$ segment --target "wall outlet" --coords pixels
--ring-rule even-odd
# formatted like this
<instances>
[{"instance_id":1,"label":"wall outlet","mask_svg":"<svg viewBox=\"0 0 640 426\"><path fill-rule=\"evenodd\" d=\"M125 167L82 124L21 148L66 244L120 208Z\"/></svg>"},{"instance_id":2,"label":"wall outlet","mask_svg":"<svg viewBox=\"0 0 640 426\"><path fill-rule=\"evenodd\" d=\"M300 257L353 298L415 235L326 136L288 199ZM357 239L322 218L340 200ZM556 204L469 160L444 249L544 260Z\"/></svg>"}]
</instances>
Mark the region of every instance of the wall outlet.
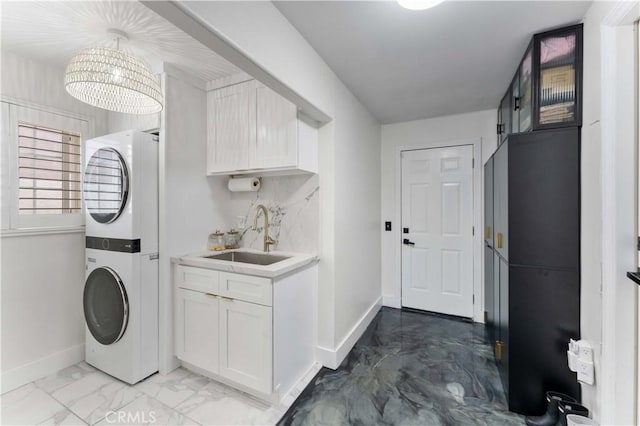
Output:
<instances>
[{"instance_id":1,"label":"wall outlet","mask_svg":"<svg viewBox=\"0 0 640 426\"><path fill-rule=\"evenodd\" d=\"M582 359L577 359L577 375L578 381L586 384L593 385L594 383L594 366L593 362L586 361Z\"/></svg>"},{"instance_id":2,"label":"wall outlet","mask_svg":"<svg viewBox=\"0 0 640 426\"><path fill-rule=\"evenodd\" d=\"M392 230L392 226L391 221L386 221L385 224L385 231L390 231Z\"/></svg>"}]
</instances>

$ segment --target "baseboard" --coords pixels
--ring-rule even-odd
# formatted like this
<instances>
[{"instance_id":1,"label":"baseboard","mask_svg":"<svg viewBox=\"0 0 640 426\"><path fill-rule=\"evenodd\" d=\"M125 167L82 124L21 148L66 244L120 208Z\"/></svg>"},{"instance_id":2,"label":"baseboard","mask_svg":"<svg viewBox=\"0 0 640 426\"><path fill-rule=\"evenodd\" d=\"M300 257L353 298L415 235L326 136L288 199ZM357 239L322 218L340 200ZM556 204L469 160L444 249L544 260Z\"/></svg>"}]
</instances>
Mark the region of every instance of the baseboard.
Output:
<instances>
[{"instance_id":1,"label":"baseboard","mask_svg":"<svg viewBox=\"0 0 640 426\"><path fill-rule=\"evenodd\" d=\"M55 353L27 364L2 373L1 378L1 393L3 394L14 389L51 374L84 360L85 358L85 349L84 344L80 344Z\"/></svg>"},{"instance_id":2,"label":"baseboard","mask_svg":"<svg viewBox=\"0 0 640 426\"><path fill-rule=\"evenodd\" d=\"M391 296L387 295L383 295L382 298L382 305L388 307L397 308L401 308L401 298L399 297Z\"/></svg>"},{"instance_id":3,"label":"baseboard","mask_svg":"<svg viewBox=\"0 0 640 426\"><path fill-rule=\"evenodd\" d=\"M370 324L380 309L382 304L382 297L379 297L349 332L340 343L335 350L318 346L317 349L317 358L324 366L333 369L337 369Z\"/></svg>"}]
</instances>

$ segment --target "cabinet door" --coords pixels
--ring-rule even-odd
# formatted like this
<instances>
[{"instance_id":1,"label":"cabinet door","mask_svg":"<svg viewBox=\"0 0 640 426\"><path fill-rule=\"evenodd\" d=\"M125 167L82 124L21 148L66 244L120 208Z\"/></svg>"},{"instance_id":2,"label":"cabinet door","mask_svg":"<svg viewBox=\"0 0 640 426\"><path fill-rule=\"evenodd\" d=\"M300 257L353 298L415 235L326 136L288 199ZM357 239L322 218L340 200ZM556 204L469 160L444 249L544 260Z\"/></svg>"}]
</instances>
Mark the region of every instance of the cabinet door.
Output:
<instances>
[{"instance_id":1,"label":"cabinet door","mask_svg":"<svg viewBox=\"0 0 640 426\"><path fill-rule=\"evenodd\" d=\"M494 245L493 233L494 229L494 211L493 213L494 204L493 185L494 187L493 173L494 175L493 166L493 158L490 158L484 166L484 204L485 222L484 235L485 241L489 246L493 247Z\"/></svg>"},{"instance_id":2,"label":"cabinet door","mask_svg":"<svg viewBox=\"0 0 640 426\"><path fill-rule=\"evenodd\" d=\"M520 103L519 78L519 73L516 73L511 85L511 124L511 133L517 133L521 131L519 127L519 121Z\"/></svg>"},{"instance_id":3,"label":"cabinet door","mask_svg":"<svg viewBox=\"0 0 640 426\"><path fill-rule=\"evenodd\" d=\"M508 396L509 392L510 336L510 325L509 300L510 287L509 264L503 258L496 256L497 260L499 279L499 338L501 346L501 354L498 367L505 392Z\"/></svg>"},{"instance_id":4,"label":"cabinet door","mask_svg":"<svg viewBox=\"0 0 640 426\"><path fill-rule=\"evenodd\" d=\"M528 132L532 126L532 66L532 45L530 45L523 59L519 69L519 95L520 99L519 104L519 132Z\"/></svg>"},{"instance_id":5,"label":"cabinet door","mask_svg":"<svg viewBox=\"0 0 640 426\"><path fill-rule=\"evenodd\" d=\"M213 373L217 373L219 369L219 301L217 296L185 289L178 287L176 295L175 327L176 331L175 342L176 357L186 362Z\"/></svg>"},{"instance_id":6,"label":"cabinet door","mask_svg":"<svg viewBox=\"0 0 640 426\"><path fill-rule=\"evenodd\" d=\"M485 302L485 323L491 344L496 340L495 335L495 321L496 319L494 315L494 293L495 289L494 274L494 257L493 250L487 245L485 245L484 252L484 270Z\"/></svg>"},{"instance_id":7,"label":"cabinet door","mask_svg":"<svg viewBox=\"0 0 640 426\"><path fill-rule=\"evenodd\" d=\"M580 338L580 284L578 272L537 268L511 266L510 271L509 307L510 317L509 329L510 333L510 369L509 410L528 415L543 412L546 405L545 392L551 388L579 399L580 386L576 379L576 374L569 370L567 364L567 343L570 338L576 339Z\"/></svg>"},{"instance_id":8,"label":"cabinet door","mask_svg":"<svg viewBox=\"0 0 640 426\"><path fill-rule=\"evenodd\" d=\"M256 124L257 134L255 144L249 151L249 167L253 169L258 168L296 167L297 163L297 107L289 101L265 86L258 84L256 91Z\"/></svg>"},{"instance_id":9,"label":"cabinet door","mask_svg":"<svg viewBox=\"0 0 640 426\"><path fill-rule=\"evenodd\" d=\"M516 135L509 139L509 227L509 262L514 265L525 265L572 269L578 272L580 265L580 155L579 128L573 128L539 131Z\"/></svg>"},{"instance_id":10,"label":"cabinet door","mask_svg":"<svg viewBox=\"0 0 640 426\"><path fill-rule=\"evenodd\" d=\"M539 34L534 37L534 67L535 73L534 90L534 129L581 126L581 91L582 69L582 24L574 26Z\"/></svg>"},{"instance_id":11,"label":"cabinet door","mask_svg":"<svg viewBox=\"0 0 640 426\"><path fill-rule=\"evenodd\" d=\"M207 173L228 172L249 169L249 148L255 144L255 82L248 82L208 92L208 116L207 125L208 129L207 152Z\"/></svg>"},{"instance_id":12,"label":"cabinet door","mask_svg":"<svg viewBox=\"0 0 640 426\"><path fill-rule=\"evenodd\" d=\"M502 125L502 131L500 143L502 143L511 132L511 112L512 108L511 103L511 90L509 89L503 98L500 105L501 109Z\"/></svg>"},{"instance_id":13,"label":"cabinet door","mask_svg":"<svg viewBox=\"0 0 640 426\"><path fill-rule=\"evenodd\" d=\"M222 298L220 314L220 375L241 384L261 392L271 394L272 388L272 308L232 299Z\"/></svg>"},{"instance_id":14,"label":"cabinet door","mask_svg":"<svg viewBox=\"0 0 640 426\"><path fill-rule=\"evenodd\" d=\"M493 176L494 190L493 188L494 206L493 212L494 218L494 247L503 258L509 259L508 252L508 192L508 188L509 184L508 179L509 157L508 159L509 142L501 145L494 155L493 168L494 173Z\"/></svg>"}]
</instances>

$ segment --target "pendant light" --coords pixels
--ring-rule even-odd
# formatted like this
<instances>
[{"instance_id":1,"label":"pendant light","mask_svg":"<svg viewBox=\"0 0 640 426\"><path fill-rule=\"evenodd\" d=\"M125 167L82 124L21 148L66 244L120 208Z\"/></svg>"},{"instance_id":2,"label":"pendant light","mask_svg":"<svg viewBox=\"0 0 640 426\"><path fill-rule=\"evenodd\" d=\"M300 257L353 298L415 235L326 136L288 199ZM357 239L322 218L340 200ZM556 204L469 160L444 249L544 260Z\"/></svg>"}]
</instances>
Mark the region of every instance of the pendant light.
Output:
<instances>
[{"instance_id":1,"label":"pendant light","mask_svg":"<svg viewBox=\"0 0 640 426\"><path fill-rule=\"evenodd\" d=\"M108 33L116 38L116 48L104 47L92 47L81 50L71 59L66 68L64 80L66 90L72 96L90 105L112 111L133 114L147 114L159 112L163 107L163 98L161 88L158 80L144 62L120 50L119 45L120 39L129 40L125 32L109 28Z\"/></svg>"},{"instance_id":2,"label":"pendant light","mask_svg":"<svg viewBox=\"0 0 640 426\"><path fill-rule=\"evenodd\" d=\"M414 10L423 10L431 8L443 2L445 0L397 0L398 3L403 7L407 9Z\"/></svg>"}]
</instances>

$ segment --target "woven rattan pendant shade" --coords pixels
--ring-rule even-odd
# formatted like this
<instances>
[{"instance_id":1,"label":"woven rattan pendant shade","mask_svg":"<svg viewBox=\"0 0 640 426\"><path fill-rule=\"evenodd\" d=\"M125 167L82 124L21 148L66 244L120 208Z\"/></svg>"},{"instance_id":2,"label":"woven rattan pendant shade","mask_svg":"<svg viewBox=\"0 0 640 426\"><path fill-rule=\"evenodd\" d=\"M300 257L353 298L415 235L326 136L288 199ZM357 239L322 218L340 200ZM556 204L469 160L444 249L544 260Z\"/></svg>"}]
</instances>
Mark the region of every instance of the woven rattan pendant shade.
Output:
<instances>
[{"instance_id":1,"label":"woven rattan pendant shade","mask_svg":"<svg viewBox=\"0 0 640 426\"><path fill-rule=\"evenodd\" d=\"M65 88L70 95L88 104L112 111L133 114L147 114L159 112L163 107L162 92L158 80L143 62L132 56L118 49L105 47L93 47L82 50L72 58L67 66L65 74Z\"/></svg>"}]
</instances>

